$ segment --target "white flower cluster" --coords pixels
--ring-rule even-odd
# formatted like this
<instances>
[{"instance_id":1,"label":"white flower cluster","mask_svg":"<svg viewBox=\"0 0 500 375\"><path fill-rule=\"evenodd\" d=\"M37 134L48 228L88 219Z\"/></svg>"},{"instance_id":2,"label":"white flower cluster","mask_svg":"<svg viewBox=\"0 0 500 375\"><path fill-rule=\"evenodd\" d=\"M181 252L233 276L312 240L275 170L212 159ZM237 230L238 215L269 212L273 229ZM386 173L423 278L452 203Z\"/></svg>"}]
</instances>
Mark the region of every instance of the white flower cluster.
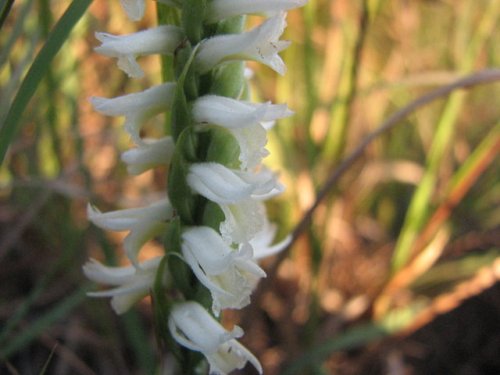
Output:
<instances>
[{"instance_id":1,"label":"white flower cluster","mask_svg":"<svg viewBox=\"0 0 500 375\"><path fill-rule=\"evenodd\" d=\"M239 156L234 169L213 161L202 161L189 164L185 182L193 195L199 195L218 205L224 217L217 230L205 225L182 225L181 250L183 259L201 284L209 290L212 297L212 312L216 316L224 309L239 309L250 303L250 296L258 280L266 275L257 263L257 259L277 253L288 245L290 238L271 246L276 230L268 221L263 201L279 194L284 190L276 175L261 164L262 160L269 153L265 148L268 131L276 120L292 115L286 105L258 104L244 100L209 94L201 96L190 103L193 125L199 132L209 126L223 128L233 136L239 147ZM138 253L145 243L165 233L170 221L176 217L175 205L167 197L146 207L103 213L89 205L88 210L89 219L98 226L112 231L130 231L124 242L125 253L133 265L125 267L107 267L92 259L83 268L87 277L96 282L116 286L110 290L88 293L93 297L112 297L112 306L117 313L123 313L139 300L149 294L153 286L161 257L138 262ZM289 45L279 39L286 25L286 10L304 5L307 0L208 0L204 24L215 23L230 17L248 14L260 14L267 17L262 24L249 31L238 34L217 35L201 41L197 47L192 63L196 74L204 74L228 62L249 60L261 62L283 75L285 67L278 53ZM109 116L125 116L125 127L136 147L123 153L122 158L130 174L137 175L157 166L171 164L177 146L171 135L156 139L141 138L141 125L150 117L172 109L177 83L168 82L141 92L110 99L93 97L91 101L96 110ZM227 332L204 307L194 301L176 301L167 320L171 335L180 345L204 354L210 366L210 374L226 374L250 361L261 374L261 364L249 351L235 340L243 334L239 326ZM95 49L102 54L118 59L118 67L133 78L144 75L136 60L139 56L153 54L173 54L186 38L184 30L178 26L165 25L121 37L97 32L97 38L102 44ZM144 0L120 0L131 20L138 20L143 16L145 5ZM165 286L175 288L168 273L162 280ZM172 6L181 6L181 0L161 0Z\"/></svg>"}]
</instances>

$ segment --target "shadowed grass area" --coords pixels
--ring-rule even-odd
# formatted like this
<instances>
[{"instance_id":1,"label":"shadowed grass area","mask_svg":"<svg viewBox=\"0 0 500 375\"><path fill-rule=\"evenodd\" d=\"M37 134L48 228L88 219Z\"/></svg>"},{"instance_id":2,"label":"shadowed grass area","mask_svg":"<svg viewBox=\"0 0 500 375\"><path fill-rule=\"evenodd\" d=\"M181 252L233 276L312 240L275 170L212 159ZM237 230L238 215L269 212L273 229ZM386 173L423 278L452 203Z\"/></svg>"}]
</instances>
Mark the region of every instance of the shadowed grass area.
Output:
<instances>
[{"instance_id":1,"label":"shadowed grass area","mask_svg":"<svg viewBox=\"0 0 500 375\"><path fill-rule=\"evenodd\" d=\"M347 374L388 373L389 369L454 373L460 363L453 353L463 352L464 362L476 343L477 355L471 370L500 372L500 366L476 340L488 343L495 332L500 302L486 291L495 285L500 274L499 150L500 36L498 29L500 2L488 0L430 1L368 0L346 1L312 0L302 9L289 12L286 38L294 43L282 55L289 69L283 78L262 67L256 70L253 80L253 96L286 104L297 114L280 122L270 135L268 165L279 171L288 191L268 205L271 217L280 224L280 236L294 232L294 243L287 251L263 264L269 275L252 298L254 303L239 313L227 311L223 321L241 325L246 331L244 342L260 359L267 374ZM139 60L150 78L130 81L116 68L115 61L95 54L95 30L124 34L179 16L164 9L157 16L154 2L147 2L146 17L137 25L127 20L118 2L21 0L0 2L0 155L5 154L0 175L0 373L95 374L158 374L171 363L167 352L156 345L150 300L146 300L125 316L115 316L105 299L88 299L84 292L97 287L86 282L80 268L89 256L114 264L122 264L121 234L105 233L87 222L85 207L89 201L105 209L139 205L146 195L161 193L167 184L164 169L130 179L118 158L129 142L121 127L124 119L104 117L92 110L87 98L94 95L110 97L138 91L162 80L161 61L153 57ZM445 325L469 328L446 348ZM144 130L152 136L164 127L164 117L150 120ZM162 251L160 242L149 244L145 251L154 254ZM472 320L485 314L483 326Z\"/></svg>"}]
</instances>

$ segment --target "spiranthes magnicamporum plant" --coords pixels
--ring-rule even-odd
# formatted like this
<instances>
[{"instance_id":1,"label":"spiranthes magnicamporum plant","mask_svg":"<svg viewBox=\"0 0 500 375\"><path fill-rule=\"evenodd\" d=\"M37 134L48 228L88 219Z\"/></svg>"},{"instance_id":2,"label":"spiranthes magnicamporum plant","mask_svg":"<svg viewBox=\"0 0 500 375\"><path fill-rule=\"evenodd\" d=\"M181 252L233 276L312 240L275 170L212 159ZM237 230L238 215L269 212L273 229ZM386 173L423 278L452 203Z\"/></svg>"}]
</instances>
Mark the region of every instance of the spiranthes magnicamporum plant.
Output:
<instances>
[{"instance_id":1,"label":"spiranthes magnicamporum plant","mask_svg":"<svg viewBox=\"0 0 500 375\"><path fill-rule=\"evenodd\" d=\"M91 101L96 110L109 116L125 116L125 127L135 146L121 155L129 174L136 175L162 165L168 165L168 187L164 198L145 207L103 213L93 206L88 206L88 217L96 226L115 231L130 231L124 241L124 248L131 265L124 267L108 267L92 259L83 268L85 275L95 282L111 285L112 289L88 293L95 297L111 297L111 305L118 314L124 313L136 302L151 293L158 333L176 358L178 373L185 374L201 371L208 364L210 374L227 374L249 362L262 374L262 368L257 358L236 340L244 334L237 325L229 332L216 320L222 309L240 309L250 303L250 296L258 281L266 274L257 262L260 258L275 254L287 246L289 237L273 245L276 229L267 219L264 201L284 191L275 174L260 163L269 152L265 149L267 132L277 120L293 114L284 104L256 103L249 101L248 70L244 63L249 60L263 63L280 74L285 74L285 66L278 53L290 44L280 39L286 25L286 11L303 5L307 0L160 0L180 13L180 25L163 25L128 35L95 34L101 44L95 51L118 60L118 67L131 77L141 77L144 73L135 59L141 55L160 54L173 56L174 81L166 82L143 91L109 99L94 97ZM166 111L170 113L170 128L164 137L157 139L141 138L141 126L148 118ZM138 254L144 244L154 238L162 238L166 255L139 262ZM145 0L120 0L131 20L139 20L144 14ZM246 14L263 15L263 23L250 30L244 31Z\"/></svg>"}]
</instances>

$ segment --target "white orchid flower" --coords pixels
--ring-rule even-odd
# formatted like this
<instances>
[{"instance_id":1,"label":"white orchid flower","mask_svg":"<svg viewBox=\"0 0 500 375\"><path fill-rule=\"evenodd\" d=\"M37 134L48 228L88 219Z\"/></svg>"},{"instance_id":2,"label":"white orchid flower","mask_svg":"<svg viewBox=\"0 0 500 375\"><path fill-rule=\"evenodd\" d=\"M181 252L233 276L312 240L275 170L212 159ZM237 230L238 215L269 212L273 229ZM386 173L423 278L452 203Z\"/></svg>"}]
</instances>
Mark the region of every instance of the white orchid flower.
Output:
<instances>
[{"instance_id":1,"label":"white orchid flower","mask_svg":"<svg viewBox=\"0 0 500 375\"><path fill-rule=\"evenodd\" d=\"M126 131L128 132L135 143L138 144L144 143L140 137L140 129L144 121L160 113L170 109L174 96L176 83L165 83L150 88L141 92L129 94L113 98L92 97L90 100L94 108L98 111L109 116L125 116L126 118L124 126Z\"/></svg>"},{"instance_id":2,"label":"white orchid flower","mask_svg":"<svg viewBox=\"0 0 500 375\"><path fill-rule=\"evenodd\" d=\"M260 104L214 95L207 95L199 98L194 102L192 111L194 120L200 124L213 124L221 126L229 130L238 142L240 149L240 159L242 169L248 169L253 168L259 164L263 158L269 154L265 147L267 140L267 133L262 124L282 118L287 117L293 114L286 105L274 105L269 102Z\"/></svg>"},{"instance_id":3,"label":"white orchid flower","mask_svg":"<svg viewBox=\"0 0 500 375\"><path fill-rule=\"evenodd\" d=\"M223 308L242 308L250 302L250 295L257 280L265 276L265 272L255 263L251 246L247 244L243 245L238 249L234 249L228 245L216 231L209 227L198 226L187 229L182 235L182 255L202 284L210 290L213 300L213 311L217 316Z\"/></svg>"},{"instance_id":4,"label":"white orchid flower","mask_svg":"<svg viewBox=\"0 0 500 375\"><path fill-rule=\"evenodd\" d=\"M127 164L127 172L133 175L138 175L150 169L163 165L169 165L175 149L175 145L172 137L168 136L158 139L144 139L138 147L123 152L120 159Z\"/></svg>"},{"instance_id":5,"label":"white orchid flower","mask_svg":"<svg viewBox=\"0 0 500 375\"><path fill-rule=\"evenodd\" d=\"M140 269L133 266L117 267L112 267L106 266L94 259L92 259L83 266L83 271L87 278L95 282L110 285L117 287L108 290L86 293L92 297L111 297L111 303L112 307L117 314L121 314L129 310L131 306L148 295L154 283L161 257L156 257L141 263ZM165 273L165 286L169 281L169 277Z\"/></svg>"},{"instance_id":6,"label":"white orchid flower","mask_svg":"<svg viewBox=\"0 0 500 375\"><path fill-rule=\"evenodd\" d=\"M212 23L235 16L249 14L262 14L260 13L272 14L295 8L300 7L306 4L307 0L213 0L208 3L206 18L207 22Z\"/></svg>"},{"instance_id":7,"label":"white orchid flower","mask_svg":"<svg viewBox=\"0 0 500 375\"><path fill-rule=\"evenodd\" d=\"M95 34L97 38L102 44L94 49L100 54L118 59L118 67L131 77L138 78L142 77L144 73L136 61L137 56L156 54L171 55L182 41L185 36L183 30L178 27L170 25L163 25L157 27L144 30L131 34L118 36L106 33L99 32ZM127 4L138 3L131 1L127 1ZM136 12L138 11L133 9L132 13Z\"/></svg>"},{"instance_id":8,"label":"white orchid flower","mask_svg":"<svg viewBox=\"0 0 500 375\"><path fill-rule=\"evenodd\" d=\"M198 52L195 58L197 68L200 73L206 73L218 64L229 61L242 60L251 60L263 63L282 75L285 73L286 68L284 63L278 53L287 47L290 43L286 41L280 41L279 39L286 25L286 17L285 13L281 13L268 19L263 23L250 31L239 34L233 34L216 36L201 42Z\"/></svg>"},{"instance_id":9,"label":"white orchid flower","mask_svg":"<svg viewBox=\"0 0 500 375\"><path fill-rule=\"evenodd\" d=\"M284 188L277 180L277 176L272 172L266 168L262 168L256 173L232 169L226 167L218 163L210 162L203 163L195 163L190 166L187 181L192 190L210 200L220 204L232 204L250 198L260 200L267 199L283 192Z\"/></svg>"},{"instance_id":10,"label":"white orchid flower","mask_svg":"<svg viewBox=\"0 0 500 375\"><path fill-rule=\"evenodd\" d=\"M130 231L124 241L125 252L132 263L139 268L140 266L137 259L137 255L143 245L148 241L165 232L167 225L167 221L171 219L173 215L173 209L168 199L164 199L145 207L120 210L103 213L91 205L87 205L87 213L89 220L101 228L114 231Z\"/></svg>"},{"instance_id":11,"label":"white orchid flower","mask_svg":"<svg viewBox=\"0 0 500 375\"><path fill-rule=\"evenodd\" d=\"M195 302L189 301L176 304L172 309L168 322L169 329L172 336L179 344L191 350L198 351L202 353L206 358L210 367L209 371L211 375L225 375L236 369L242 369L248 361L262 374L262 366L254 355L236 340L244 334L240 327L236 326L230 331L225 330L202 306Z\"/></svg>"}]
</instances>

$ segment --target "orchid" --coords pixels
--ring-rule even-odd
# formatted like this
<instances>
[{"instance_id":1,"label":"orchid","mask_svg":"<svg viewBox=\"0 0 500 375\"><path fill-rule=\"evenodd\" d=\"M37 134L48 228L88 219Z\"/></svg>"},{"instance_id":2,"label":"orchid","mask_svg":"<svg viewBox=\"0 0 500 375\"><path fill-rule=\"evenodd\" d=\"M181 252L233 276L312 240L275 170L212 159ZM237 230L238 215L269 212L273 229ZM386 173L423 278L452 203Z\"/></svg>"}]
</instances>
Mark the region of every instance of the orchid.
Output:
<instances>
[{"instance_id":1,"label":"orchid","mask_svg":"<svg viewBox=\"0 0 500 375\"><path fill-rule=\"evenodd\" d=\"M124 125L125 129L137 145L144 143L140 137L140 129L143 122L153 116L170 109L173 99L176 85L173 83L164 83L153 87L138 93L134 93L110 99L98 97L92 97L90 100L95 109L104 114L112 116L125 116L126 120Z\"/></svg>"},{"instance_id":2,"label":"orchid","mask_svg":"<svg viewBox=\"0 0 500 375\"><path fill-rule=\"evenodd\" d=\"M217 203L228 204L235 203L242 200L251 198L256 199L266 199L281 193L284 189L282 185L277 181L277 176L267 169L263 169L256 173L232 169L226 167L220 164L212 162L205 163L196 163L191 165L187 178L187 182L193 191Z\"/></svg>"},{"instance_id":3,"label":"orchid","mask_svg":"<svg viewBox=\"0 0 500 375\"><path fill-rule=\"evenodd\" d=\"M256 357L235 339L244 335L241 327L235 326L230 332L223 328L202 306L195 302L182 302L175 305L172 310L168 322L169 330L174 339L180 344L191 350L198 351L202 353L206 358L210 366L210 374L217 375L225 375L236 369L242 369L248 361L262 374L262 368Z\"/></svg>"},{"instance_id":4,"label":"orchid","mask_svg":"<svg viewBox=\"0 0 500 375\"><path fill-rule=\"evenodd\" d=\"M144 73L136 61L136 57L145 55L158 54L173 54L174 50L181 42L184 37L182 29L175 26L167 25L157 27L137 32L132 34L119 36L100 32L96 34L96 38L103 44L95 48L97 52L110 57L114 57L118 59L118 67L131 77L138 78L142 77Z\"/></svg>"},{"instance_id":5,"label":"orchid","mask_svg":"<svg viewBox=\"0 0 500 375\"><path fill-rule=\"evenodd\" d=\"M281 13L271 18L267 19L264 23L250 31L240 34L215 36L202 42L195 59L197 68L200 73L205 73L217 65L225 62L239 60L251 60L256 61L268 66L283 76L286 69L284 64L278 53L289 46L289 42L278 40L286 26L285 13Z\"/></svg>"},{"instance_id":6,"label":"orchid","mask_svg":"<svg viewBox=\"0 0 500 375\"><path fill-rule=\"evenodd\" d=\"M131 306L148 295L154 281L161 257L156 257L143 262L139 268L133 266L117 267L109 267L102 264L93 258L83 266L83 270L86 277L95 282L116 286L115 288L107 290L87 293L91 297L111 297L111 305L117 314L121 314L129 310ZM164 276L164 282L166 285L169 281L168 276Z\"/></svg>"},{"instance_id":7,"label":"orchid","mask_svg":"<svg viewBox=\"0 0 500 375\"><path fill-rule=\"evenodd\" d=\"M244 244L238 249L231 248L216 231L208 227L193 227L186 230L182 236L182 251L184 258L202 284L210 290L213 298L213 312L218 315L221 308L242 308L250 302L249 296L252 291L255 279L265 276L265 272L258 266L253 258L253 250L250 245Z\"/></svg>"},{"instance_id":8,"label":"orchid","mask_svg":"<svg viewBox=\"0 0 500 375\"><path fill-rule=\"evenodd\" d=\"M122 243L130 266L108 267L92 259L82 267L89 280L113 286L109 290L89 292L92 297L111 297L111 304L116 313L122 313L148 294L154 293L155 318L168 320L168 332L159 331L157 336L171 348L179 363L179 373L191 374L199 369L199 359L194 360L175 346L179 345L203 354L213 375L225 375L250 363L262 374L262 366L254 355L236 340L244 334L238 326L229 331L223 328L215 318L225 309L241 309L250 303L252 293L265 272L257 263L259 259L277 254L290 244L290 235L275 244L276 226L268 222L265 201L285 191L276 174L261 163L270 152L266 149L268 133L278 120L291 116L293 112L284 104L249 102L249 80L254 73L244 64L248 61L261 62L282 75L287 68L278 54L290 44L280 39L286 25L286 11L304 5L307 0L211 0L207 1L157 0L178 12L180 26L164 25L123 36L97 32L96 38L103 43L95 49L101 54L118 59L118 67L133 78L144 74L136 59L141 56L154 54L171 55L169 71L173 72L173 80L139 92L112 98L92 97L91 102L96 110L105 115L125 117L124 128L133 142L133 147L120 155L132 176L163 166L168 174L167 197L144 207L120 210L103 213L93 206L88 205L88 217L95 225L108 230L129 232ZM168 112L164 134L154 138L142 134L145 122L164 112ZM140 252L146 242L160 237L165 245L165 257L145 258ZM133 21L144 17L146 0L121 0L122 7ZM261 24L245 33L242 23L225 20L248 13L266 16ZM211 305L211 313L201 305Z\"/></svg>"},{"instance_id":9,"label":"orchid","mask_svg":"<svg viewBox=\"0 0 500 375\"><path fill-rule=\"evenodd\" d=\"M168 199L163 199L148 206L139 208L119 210L103 213L96 208L89 204L87 208L87 214L90 220L96 225L104 229L116 231L128 231L130 232L125 239L124 244L125 250L133 264L140 268L137 259L137 255L141 247L148 241L165 231L167 223L165 223L173 217L173 210Z\"/></svg>"}]
</instances>

